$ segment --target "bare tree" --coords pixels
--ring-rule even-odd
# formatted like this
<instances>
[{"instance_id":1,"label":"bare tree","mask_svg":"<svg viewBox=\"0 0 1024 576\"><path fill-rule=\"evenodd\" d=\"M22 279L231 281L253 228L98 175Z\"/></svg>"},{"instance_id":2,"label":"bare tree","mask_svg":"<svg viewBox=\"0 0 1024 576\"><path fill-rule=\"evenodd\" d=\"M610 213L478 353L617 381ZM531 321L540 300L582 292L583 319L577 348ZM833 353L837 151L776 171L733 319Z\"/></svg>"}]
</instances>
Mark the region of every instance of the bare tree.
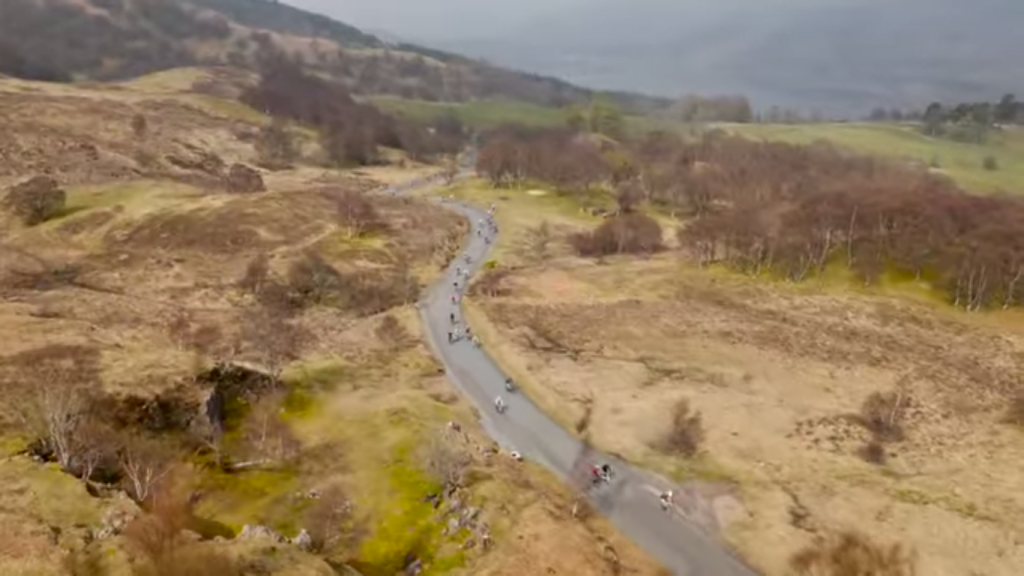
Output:
<instances>
[{"instance_id":1,"label":"bare tree","mask_svg":"<svg viewBox=\"0 0 1024 576\"><path fill-rule=\"evenodd\" d=\"M144 502L148 500L157 486L173 469L173 453L167 445L155 438L133 431L124 431L118 437L117 458L126 481L129 494L138 502Z\"/></svg>"},{"instance_id":2,"label":"bare tree","mask_svg":"<svg viewBox=\"0 0 1024 576\"><path fill-rule=\"evenodd\" d=\"M279 380L286 365L296 358L307 336L306 332L284 316L281 312L260 306L252 306L245 311L242 321L242 338L271 378Z\"/></svg>"},{"instance_id":3,"label":"bare tree","mask_svg":"<svg viewBox=\"0 0 1024 576\"><path fill-rule=\"evenodd\" d=\"M452 186L459 172L459 168L455 159L451 158L445 161L442 173L441 174L446 186Z\"/></svg>"},{"instance_id":4,"label":"bare tree","mask_svg":"<svg viewBox=\"0 0 1024 576\"><path fill-rule=\"evenodd\" d=\"M442 436L434 436L427 446L424 458L424 469L430 477L441 485L447 494L462 484L464 472L471 462L471 458L466 452L455 447Z\"/></svg>"},{"instance_id":5,"label":"bare tree","mask_svg":"<svg viewBox=\"0 0 1024 576\"><path fill-rule=\"evenodd\" d=\"M260 129L255 145L260 165L270 169L288 167L298 156L298 150L295 144L294 138L285 121L275 117L271 122Z\"/></svg>"},{"instance_id":6,"label":"bare tree","mask_svg":"<svg viewBox=\"0 0 1024 576\"><path fill-rule=\"evenodd\" d=\"M352 514L352 504L342 488L338 486L331 486L322 492L319 499L307 510L304 519L304 525L310 535L312 543L312 550L316 552L328 552L341 543L348 529Z\"/></svg>"},{"instance_id":7,"label":"bare tree","mask_svg":"<svg viewBox=\"0 0 1024 576\"><path fill-rule=\"evenodd\" d=\"M116 449L116 437L114 431L106 424L93 415L89 415L77 428L72 443L75 464L80 478L88 483L92 478L97 468L105 462L115 457Z\"/></svg>"},{"instance_id":8,"label":"bare tree","mask_svg":"<svg viewBox=\"0 0 1024 576\"><path fill-rule=\"evenodd\" d=\"M371 199L358 191L350 189L328 190L327 197L333 202L339 222L346 228L349 239L368 233L382 230L386 228L386 224L378 212Z\"/></svg>"},{"instance_id":9,"label":"bare tree","mask_svg":"<svg viewBox=\"0 0 1024 576\"><path fill-rule=\"evenodd\" d=\"M236 464L233 468L242 468L287 460L298 452L300 445L286 422L282 419L284 396L282 392L275 392L263 396L252 403L242 426L242 433L253 459L245 463Z\"/></svg>"},{"instance_id":10,"label":"bare tree","mask_svg":"<svg viewBox=\"0 0 1024 576\"><path fill-rule=\"evenodd\" d=\"M258 296L262 291L268 281L270 270L270 259L267 253L260 253L254 257L247 265L245 273L238 283L238 287L251 294Z\"/></svg>"}]
</instances>

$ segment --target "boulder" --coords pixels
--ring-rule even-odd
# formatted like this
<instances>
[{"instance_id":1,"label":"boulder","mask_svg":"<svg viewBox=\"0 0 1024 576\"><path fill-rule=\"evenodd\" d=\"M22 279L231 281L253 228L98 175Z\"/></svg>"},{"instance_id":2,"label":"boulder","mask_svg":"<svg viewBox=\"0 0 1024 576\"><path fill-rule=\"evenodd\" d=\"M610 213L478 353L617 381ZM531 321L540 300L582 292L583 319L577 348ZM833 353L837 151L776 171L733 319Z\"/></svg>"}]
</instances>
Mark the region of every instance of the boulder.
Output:
<instances>
[{"instance_id":1,"label":"boulder","mask_svg":"<svg viewBox=\"0 0 1024 576\"><path fill-rule=\"evenodd\" d=\"M142 512L138 505L123 492L118 492L111 502L103 517L101 525L93 534L95 539L105 539L120 535L130 523L138 517Z\"/></svg>"},{"instance_id":2,"label":"boulder","mask_svg":"<svg viewBox=\"0 0 1024 576\"><path fill-rule=\"evenodd\" d=\"M225 182L228 191L234 193L253 193L262 192L266 190L265 184L261 175L257 170L243 164L236 163L231 166L226 177Z\"/></svg>"},{"instance_id":3,"label":"boulder","mask_svg":"<svg viewBox=\"0 0 1024 576\"><path fill-rule=\"evenodd\" d=\"M264 539L272 541L276 543L286 543L287 539L273 530L263 525L251 525L245 524L241 531L235 538L243 540L254 539Z\"/></svg>"}]
</instances>

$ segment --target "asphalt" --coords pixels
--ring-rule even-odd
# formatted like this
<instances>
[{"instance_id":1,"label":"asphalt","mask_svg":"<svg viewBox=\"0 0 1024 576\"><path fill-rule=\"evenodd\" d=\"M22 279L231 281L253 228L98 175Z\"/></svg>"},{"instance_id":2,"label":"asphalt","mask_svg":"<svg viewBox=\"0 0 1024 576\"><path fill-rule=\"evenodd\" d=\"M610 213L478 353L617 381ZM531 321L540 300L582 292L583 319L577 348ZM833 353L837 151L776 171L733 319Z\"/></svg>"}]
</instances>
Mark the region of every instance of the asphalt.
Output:
<instances>
[{"instance_id":1,"label":"asphalt","mask_svg":"<svg viewBox=\"0 0 1024 576\"><path fill-rule=\"evenodd\" d=\"M623 533L678 576L756 576L757 572L747 566L699 524L690 520L678 508L668 511L662 509L658 497L661 491L672 487L662 480L612 456L595 451L565 430L542 411L524 393L508 393L504 387L506 377L487 353L485 347L478 347L465 339L449 345L450 313L462 318L460 306L451 304L451 294L463 295L467 281L459 278L459 289L454 288L457 267L467 268L463 255L469 255L472 261L468 266L471 276L481 269L491 248L477 232L481 218L486 222L486 209L438 197L434 201L465 216L472 228L460 254L449 266L442 277L425 294L418 305L429 343L444 366L449 379L478 408L484 428L504 449L517 451L527 460L541 464L569 483L579 478L580 467L595 463L610 463L615 473L610 483L590 492L590 501ZM388 190L394 195L407 189L439 184L438 179L423 178ZM499 395L506 401L507 409L500 415L494 408L494 401Z\"/></svg>"}]
</instances>

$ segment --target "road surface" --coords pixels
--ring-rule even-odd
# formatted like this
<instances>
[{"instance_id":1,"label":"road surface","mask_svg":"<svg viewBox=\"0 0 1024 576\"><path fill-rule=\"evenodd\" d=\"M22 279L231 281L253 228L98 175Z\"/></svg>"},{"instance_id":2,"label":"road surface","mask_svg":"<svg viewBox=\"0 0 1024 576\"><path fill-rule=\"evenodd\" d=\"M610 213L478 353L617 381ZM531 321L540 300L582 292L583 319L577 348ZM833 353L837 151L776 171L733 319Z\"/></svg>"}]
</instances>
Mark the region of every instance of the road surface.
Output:
<instances>
[{"instance_id":1,"label":"road surface","mask_svg":"<svg viewBox=\"0 0 1024 576\"><path fill-rule=\"evenodd\" d=\"M461 255L471 256L470 274L478 272L491 248L477 233L480 221L487 218L484 209L455 201L434 200L468 218L472 229L459 257L452 262L440 280L428 290L418 305L429 342L456 387L478 407L484 428L505 449L518 451L525 459L539 463L570 482L585 446L545 414L523 394L506 392L504 388L505 376L484 350L465 340L448 344L451 312L461 318L461 309L450 301L453 293L463 294L467 281L460 278L458 291L454 287L457 266L467 267ZM682 576L757 576L756 572L745 565L698 525L686 519L685 514L662 511L657 495L668 485L614 457L594 452L586 462L610 462L615 472L612 483L594 491L591 501L624 534L677 575ZM508 407L503 415L494 411L494 399L500 395ZM405 188L438 182L422 179L389 191L394 194Z\"/></svg>"}]
</instances>

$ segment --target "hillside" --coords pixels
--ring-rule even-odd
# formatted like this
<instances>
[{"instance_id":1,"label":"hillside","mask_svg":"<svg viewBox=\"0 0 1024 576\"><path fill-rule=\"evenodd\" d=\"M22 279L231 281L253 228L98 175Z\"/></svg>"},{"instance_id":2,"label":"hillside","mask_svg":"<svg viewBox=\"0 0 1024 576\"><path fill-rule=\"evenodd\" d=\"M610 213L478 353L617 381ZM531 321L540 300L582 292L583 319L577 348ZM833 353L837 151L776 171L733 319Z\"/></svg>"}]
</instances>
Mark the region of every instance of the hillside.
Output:
<instances>
[{"instance_id":1,"label":"hillside","mask_svg":"<svg viewBox=\"0 0 1024 576\"><path fill-rule=\"evenodd\" d=\"M452 391L422 338L412 302L458 249L467 225L462 219L430 202L381 194L381 187L437 172L390 148L379 151L393 164L345 170L327 162L311 127L271 124L268 117L234 99L194 90L244 81L234 69L175 69L126 82L71 85L0 78L0 391L5 399L0 409L0 573L54 576L72 574L187 576L394 574L415 563L425 574L658 574L658 567L598 517L571 518L572 495L548 474L492 448L468 405ZM275 129L289 141L289 164L262 168ZM446 433L448 421L461 422L461 434Z\"/></svg>"},{"instance_id":2,"label":"hillside","mask_svg":"<svg viewBox=\"0 0 1024 576\"><path fill-rule=\"evenodd\" d=\"M39 79L122 79L174 67L200 65L228 65L251 67L272 52L281 51L362 94L384 94L433 101L459 101L497 97L521 100L549 107L590 99L592 91L555 79L500 68L453 54L409 44L389 45L374 36L331 19L268 0L5 0L0 6L0 73ZM627 109L646 109L663 104L660 100L618 92L611 96Z\"/></svg>"}]
</instances>

